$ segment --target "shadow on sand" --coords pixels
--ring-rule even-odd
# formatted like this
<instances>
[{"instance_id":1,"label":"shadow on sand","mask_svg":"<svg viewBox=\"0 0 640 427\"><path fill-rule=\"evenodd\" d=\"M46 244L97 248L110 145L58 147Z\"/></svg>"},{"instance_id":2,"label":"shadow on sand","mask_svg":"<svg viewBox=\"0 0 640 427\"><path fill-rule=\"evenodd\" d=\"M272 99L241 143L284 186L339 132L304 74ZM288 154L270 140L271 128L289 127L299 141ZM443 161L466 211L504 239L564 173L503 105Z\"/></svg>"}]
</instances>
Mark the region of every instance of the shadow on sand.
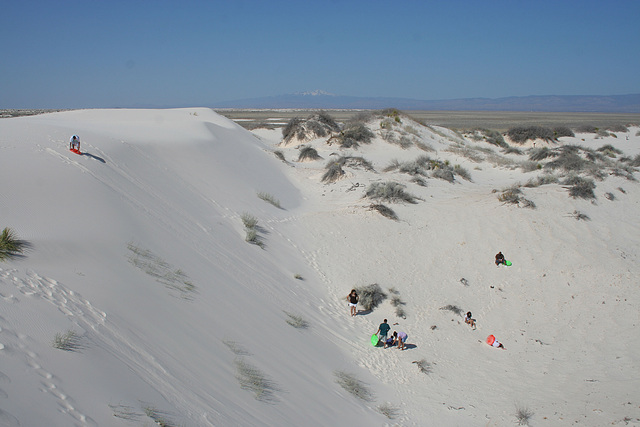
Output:
<instances>
[{"instance_id":1,"label":"shadow on sand","mask_svg":"<svg viewBox=\"0 0 640 427\"><path fill-rule=\"evenodd\" d=\"M102 158L91 154L86 152L82 152L82 155L85 156L92 158L99 161L103 163L106 163L106 161Z\"/></svg>"}]
</instances>

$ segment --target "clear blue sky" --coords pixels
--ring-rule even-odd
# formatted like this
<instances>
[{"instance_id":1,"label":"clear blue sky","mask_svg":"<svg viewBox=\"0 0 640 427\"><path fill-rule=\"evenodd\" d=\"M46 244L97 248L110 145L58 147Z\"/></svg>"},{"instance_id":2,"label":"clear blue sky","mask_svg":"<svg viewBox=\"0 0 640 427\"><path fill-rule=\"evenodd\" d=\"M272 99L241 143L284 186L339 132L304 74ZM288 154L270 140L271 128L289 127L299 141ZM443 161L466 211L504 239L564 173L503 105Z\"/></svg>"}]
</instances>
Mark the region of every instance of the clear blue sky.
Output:
<instances>
[{"instance_id":1,"label":"clear blue sky","mask_svg":"<svg viewBox=\"0 0 640 427\"><path fill-rule=\"evenodd\" d=\"M211 106L214 102L284 94L319 89L338 95L400 97L429 100L480 97L492 98L533 95L600 95L640 93L640 1L636 0L352 0L257 0L253 1L137 0L0 0L0 108L54 108L164 106Z\"/></svg>"}]
</instances>

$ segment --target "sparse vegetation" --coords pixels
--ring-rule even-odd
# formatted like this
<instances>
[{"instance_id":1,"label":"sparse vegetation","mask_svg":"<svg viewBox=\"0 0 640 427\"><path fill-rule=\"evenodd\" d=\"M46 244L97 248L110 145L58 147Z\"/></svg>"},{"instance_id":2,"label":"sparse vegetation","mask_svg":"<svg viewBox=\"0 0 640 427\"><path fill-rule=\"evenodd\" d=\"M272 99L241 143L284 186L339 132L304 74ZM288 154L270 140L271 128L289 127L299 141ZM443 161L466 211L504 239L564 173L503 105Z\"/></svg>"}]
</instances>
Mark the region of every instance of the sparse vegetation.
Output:
<instances>
[{"instance_id":1,"label":"sparse vegetation","mask_svg":"<svg viewBox=\"0 0 640 427\"><path fill-rule=\"evenodd\" d=\"M370 210L374 210L378 212L383 216L390 219L394 220L398 220L398 218L395 212L390 208L385 205L381 204L371 204L369 207Z\"/></svg>"},{"instance_id":2,"label":"sparse vegetation","mask_svg":"<svg viewBox=\"0 0 640 427\"><path fill-rule=\"evenodd\" d=\"M372 284L362 287L355 287L356 291L359 296L359 302L365 310L372 310L375 308L385 300L387 296L378 284Z\"/></svg>"},{"instance_id":3,"label":"sparse vegetation","mask_svg":"<svg viewBox=\"0 0 640 427\"><path fill-rule=\"evenodd\" d=\"M536 207L534 202L525 198L521 196L522 192L518 186L512 186L502 191L502 193L497 197L500 201L506 204L514 204L519 206L517 207L522 207L534 209Z\"/></svg>"},{"instance_id":4,"label":"sparse vegetation","mask_svg":"<svg viewBox=\"0 0 640 427\"><path fill-rule=\"evenodd\" d=\"M309 160L311 161L321 159L321 156L320 156L315 148L309 146L305 146L300 149L300 150L298 158L298 162L306 161Z\"/></svg>"},{"instance_id":5,"label":"sparse vegetation","mask_svg":"<svg viewBox=\"0 0 640 427\"><path fill-rule=\"evenodd\" d=\"M375 135L364 123L357 123L350 125L339 134L336 138L342 148L357 148L361 144L369 144Z\"/></svg>"},{"instance_id":6,"label":"sparse vegetation","mask_svg":"<svg viewBox=\"0 0 640 427\"><path fill-rule=\"evenodd\" d=\"M305 329L309 327L309 324L307 320L306 320L301 316L300 315L284 311L284 313L289 317L286 319L286 323L297 329Z\"/></svg>"},{"instance_id":7,"label":"sparse vegetation","mask_svg":"<svg viewBox=\"0 0 640 427\"><path fill-rule=\"evenodd\" d=\"M15 233L11 228L5 227L0 235L0 261L12 258L21 255L28 246L28 243L22 240L18 239Z\"/></svg>"},{"instance_id":8,"label":"sparse vegetation","mask_svg":"<svg viewBox=\"0 0 640 427\"><path fill-rule=\"evenodd\" d=\"M515 415L518 425L522 425L529 426L529 423L534 414L534 413L527 408L525 407L516 407L516 413Z\"/></svg>"},{"instance_id":9,"label":"sparse vegetation","mask_svg":"<svg viewBox=\"0 0 640 427\"><path fill-rule=\"evenodd\" d=\"M344 167L349 167L355 169L364 169L370 171L375 171L371 163L362 157L358 156L342 156L334 160L328 162L325 167L326 171L321 180L327 183L335 182L345 175Z\"/></svg>"},{"instance_id":10,"label":"sparse vegetation","mask_svg":"<svg viewBox=\"0 0 640 427\"><path fill-rule=\"evenodd\" d=\"M335 182L345 175L345 171L342 167L342 164L338 161L329 161L326 166L326 171L320 180L323 182L330 183Z\"/></svg>"},{"instance_id":11,"label":"sparse vegetation","mask_svg":"<svg viewBox=\"0 0 640 427\"><path fill-rule=\"evenodd\" d=\"M406 303L402 301L400 297L398 295L394 295L391 299L390 304L395 308L395 312L396 316L402 318L406 318L406 314L403 307Z\"/></svg>"},{"instance_id":12,"label":"sparse vegetation","mask_svg":"<svg viewBox=\"0 0 640 427\"><path fill-rule=\"evenodd\" d=\"M432 373L432 368L431 364L424 359L419 360L411 362L416 364L421 373L428 374ZM432 327L432 330L436 328Z\"/></svg>"},{"instance_id":13,"label":"sparse vegetation","mask_svg":"<svg viewBox=\"0 0 640 427\"><path fill-rule=\"evenodd\" d=\"M375 182L369 185L365 193L365 197L372 199L384 200L390 202L406 202L414 204L417 203L416 197L404 191L407 186L396 182L389 181L384 183L380 182Z\"/></svg>"},{"instance_id":14,"label":"sparse vegetation","mask_svg":"<svg viewBox=\"0 0 640 427\"><path fill-rule=\"evenodd\" d=\"M586 178L584 178L578 175L572 174L567 177L562 181L562 185L569 186L569 193L571 197L576 198L588 199L592 199L596 198L594 191L596 186L593 180Z\"/></svg>"},{"instance_id":15,"label":"sparse vegetation","mask_svg":"<svg viewBox=\"0 0 640 427\"><path fill-rule=\"evenodd\" d=\"M272 402L276 400L274 393L278 388L273 381L264 374L261 370L247 362L243 358L239 358L234 361L234 363L236 370L236 376L241 388L253 392L256 400L267 402Z\"/></svg>"},{"instance_id":16,"label":"sparse vegetation","mask_svg":"<svg viewBox=\"0 0 640 427\"><path fill-rule=\"evenodd\" d=\"M339 126L331 116L325 112L321 112L310 116L305 120L298 118L292 118L282 130L283 138L283 143L288 143L295 139L299 141L308 141L313 139L325 137L340 131Z\"/></svg>"},{"instance_id":17,"label":"sparse vegetation","mask_svg":"<svg viewBox=\"0 0 640 427\"><path fill-rule=\"evenodd\" d=\"M508 130L507 134L512 141L519 144L523 144L529 140L533 140L540 139L547 141L552 141L556 138L552 129L540 126L521 126L519 127L515 127Z\"/></svg>"},{"instance_id":18,"label":"sparse vegetation","mask_svg":"<svg viewBox=\"0 0 640 427\"><path fill-rule=\"evenodd\" d=\"M80 350L80 337L75 331L69 330L64 333L56 333L52 342L52 347L65 351L70 351L74 352Z\"/></svg>"},{"instance_id":19,"label":"sparse vegetation","mask_svg":"<svg viewBox=\"0 0 640 427\"><path fill-rule=\"evenodd\" d=\"M353 375L349 373L342 371L335 371L334 376L336 377L336 381L343 389L359 399L363 400L368 402L373 401L374 396L366 384Z\"/></svg>"},{"instance_id":20,"label":"sparse vegetation","mask_svg":"<svg viewBox=\"0 0 640 427\"><path fill-rule=\"evenodd\" d=\"M575 211L571 214L569 215L571 216L577 220L586 220L586 221L590 220L590 217L588 215L584 214L577 210L573 210Z\"/></svg>"},{"instance_id":21,"label":"sparse vegetation","mask_svg":"<svg viewBox=\"0 0 640 427\"><path fill-rule=\"evenodd\" d=\"M241 219L246 229L253 229L257 226L258 220L256 217L248 213L244 213L241 215Z\"/></svg>"},{"instance_id":22,"label":"sparse vegetation","mask_svg":"<svg viewBox=\"0 0 640 427\"><path fill-rule=\"evenodd\" d=\"M440 308L440 310L443 310L450 311L459 316L462 316L463 314L463 310L458 307L459 306L449 304Z\"/></svg>"},{"instance_id":23,"label":"sparse vegetation","mask_svg":"<svg viewBox=\"0 0 640 427\"><path fill-rule=\"evenodd\" d=\"M233 353L239 356L246 356L250 355L250 352L236 342L228 339L224 339L223 342Z\"/></svg>"},{"instance_id":24,"label":"sparse vegetation","mask_svg":"<svg viewBox=\"0 0 640 427\"><path fill-rule=\"evenodd\" d=\"M275 150L274 153L275 156L282 161L286 163L287 162L283 152L280 150Z\"/></svg>"},{"instance_id":25,"label":"sparse vegetation","mask_svg":"<svg viewBox=\"0 0 640 427\"><path fill-rule=\"evenodd\" d=\"M153 420L155 424L161 427L178 427L178 424L177 424L169 418L169 414L167 412L161 411L152 406L147 406L143 408L146 415Z\"/></svg>"},{"instance_id":26,"label":"sparse vegetation","mask_svg":"<svg viewBox=\"0 0 640 427\"><path fill-rule=\"evenodd\" d=\"M377 406L378 411L389 419L395 419L399 412L399 409L395 406L389 403L384 403Z\"/></svg>"},{"instance_id":27,"label":"sparse vegetation","mask_svg":"<svg viewBox=\"0 0 640 427\"><path fill-rule=\"evenodd\" d=\"M180 298L191 300L196 291L196 287L190 280L186 273L179 269L175 269L169 264L161 258L149 250L140 248L130 242L127 246L131 253L128 258L130 263L156 279L157 282L161 283L170 290L177 292Z\"/></svg>"},{"instance_id":28,"label":"sparse vegetation","mask_svg":"<svg viewBox=\"0 0 640 427\"><path fill-rule=\"evenodd\" d=\"M554 175L548 174L544 174L534 178L533 178L528 181L522 186L529 188L533 188L538 187L542 185L558 183L560 179Z\"/></svg>"},{"instance_id":29,"label":"sparse vegetation","mask_svg":"<svg viewBox=\"0 0 640 427\"><path fill-rule=\"evenodd\" d=\"M261 192L257 192L257 197L269 203L277 208L282 209L281 204L280 206L280 201L278 200L272 195L268 193L260 191Z\"/></svg>"},{"instance_id":30,"label":"sparse vegetation","mask_svg":"<svg viewBox=\"0 0 640 427\"><path fill-rule=\"evenodd\" d=\"M564 126L557 126L552 129L554 134L555 139L557 139L561 137L575 137L575 135L573 131L568 127Z\"/></svg>"}]
</instances>

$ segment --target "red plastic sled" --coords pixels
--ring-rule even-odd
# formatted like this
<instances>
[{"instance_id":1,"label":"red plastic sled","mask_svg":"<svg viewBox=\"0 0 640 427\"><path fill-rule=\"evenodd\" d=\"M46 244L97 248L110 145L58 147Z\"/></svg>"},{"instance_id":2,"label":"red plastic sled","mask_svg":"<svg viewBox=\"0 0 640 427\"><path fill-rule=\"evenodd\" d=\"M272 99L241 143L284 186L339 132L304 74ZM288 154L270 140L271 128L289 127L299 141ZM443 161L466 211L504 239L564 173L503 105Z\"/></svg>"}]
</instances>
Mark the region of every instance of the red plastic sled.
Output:
<instances>
[{"instance_id":1,"label":"red plastic sled","mask_svg":"<svg viewBox=\"0 0 640 427\"><path fill-rule=\"evenodd\" d=\"M486 340L486 343L489 345L491 345L495 342L495 338L496 339L494 335L489 335Z\"/></svg>"},{"instance_id":2,"label":"red plastic sled","mask_svg":"<svg viewBox=\"0 0 640 427\"><path fill-rule=\"evenodd\" d=\"M69 150L79 155L83 154L77 149L74 148Z\"/></svg>"}]
</instances>

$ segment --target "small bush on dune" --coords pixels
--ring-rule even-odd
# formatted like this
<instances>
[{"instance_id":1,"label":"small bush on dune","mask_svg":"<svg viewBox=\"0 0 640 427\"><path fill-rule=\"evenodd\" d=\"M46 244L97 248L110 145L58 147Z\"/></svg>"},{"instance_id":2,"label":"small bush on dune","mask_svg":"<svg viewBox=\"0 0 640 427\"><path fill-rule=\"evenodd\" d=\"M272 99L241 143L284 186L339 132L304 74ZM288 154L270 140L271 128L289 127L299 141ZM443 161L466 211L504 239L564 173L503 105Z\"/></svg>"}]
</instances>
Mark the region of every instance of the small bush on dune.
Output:
<instances>
[{"instance_id":1,"label":"small bush on dune","mask_svg":"<svg viewBox=\"0 0 640 427\"><path fill-rule=\"evenodd\" d=\"M569 215L579 221L580 220L584 220L589 221L590 219L591 218L587 215L577 210L573 210L575 211Z\"/></svg>"},{"instance_id":2,"label":"small bush on dune","mask_svg":"<svg viewBox=\"0 0 640 427\"><path fill-rule=\"evenodd\" d=\"M147 406L143 408L146 415L153 420L155 424L161 427L178 427L178 424L177 424L169 418L169 413L159 410L152 406Z\"/></svg>"},{"instance_id":3,"label":"small bush on dune","mask_svg":"<svg viewBox=\"0 0 640 427\"><path fill-rule=\"evenodd\" d=\"M528 426L531 418L534 414L534 413L527 408L525 407L516 407L516 413L515 415L518 425L523 425Z\"/></svg>"},{"instance_id":4,"label":"small bush on dune","mask_svg":"<svg viewBox=\"0 0 640 427\"><path fill-rule=\"evenodd\" d=\"M594 133L594 134L598 132L598 128L592 125L581 125L576 128L576 132L583 133Z\"/></svg>"},{"instance_id":5,"label":"small bush on dune","mask_svg":"<svg viewBox=\"0 0 640 427\"><path fill-rule=\"evenodd\" d=\"M0 260L3 260L19 256L19 255L23 254L24 250L29 246L28 243L22 240L18 239L14 231L6 226L0 234Z\"/></svg>"},{"instance_id":6,"label":"small bush on dune","mask_svg":"<svg viewBox=\"0 0 640 427\"><path fill-rule=\"evenodd\" d=\"M420 359L422 360L411 362L417 364L417 366L421 373L428 374L432 373L432 368L431 364L424 359Z\"/></svg>"},{"instance_id":7,"label":"small bush on dune","mask_svg":"<svg viewBox=\"0 0 640 427\"><path fill-rule=\"evenodd\" d=\"M307 160L316 160L321 159L321 156L320 156L315 148L307 146L303 146L300 150L298 158L298 162L301 162Z\"/></svg>"},{"instance_id":8,"label":"small bush on dune","mask_svg":"<svg viewBox=\"0 0 640 427\"><path fill-rule=\"evenodd\" d=\"M521 155L523 154L522 150L519 149L515 147L507 146L503 151L504 154L512 154Z\"/></svg>"},{"instance_id":9,"label":"small bush on dune","mask_svg":"<svg viewBox=\"0 0 640 427\"><path fill-rule=\"evenodd\" d=\"M320 181L330 183L335 182L345 175L345 171L344 171L340 162L336 161L329 161L326 166L326 171L322 177Z\"/></svg>"},{"instance_id":10,"label":"small bush on dune","mask_svg":"<svg viewBox=\"0 0 640 427\"><path fill-rule=\"evenodd\" d=\"M384 404L380 404L377 408L378 411L389 419L395 419L399 412L399 409L395 406L394 406L389 403L382 403Z\"/></svg>"},{"instance_id":11,"label":"small bush on dune","mask_svg":"<svg viewBox=\"0 0 640 427\"><path fill-rule=\"evenodd\" d=\"M339 132L339 126L331 116L324 112L310 115L305 121L299 118L292 118L282 130L283 140L285 143L295 139L301 140L302 141L312 139L325 137L333 133Z\"/></svg>"},{"instance_id":12,"label":"small bush on dune","mask_svg":"<svg viewBox=\"0 0 640 427\"><path fill-rule=\"evenodd\" d=\"M463 314L463 310L458 307L459 306L449 304L440 308L440 310L443 310L450 311L459 316L462 316Z\"/></svg>"},{"instance_id":13,"label":"small bush on dune","mask_svg":"<svg viewBox=\"0 0 640 427\"><path fill-rule=\"evenodd\" d=\"M565 146L559 155L557 156L555 160L548 162L544 167L552 170L561 169L567 172L582 170L586 166L587 162L578 154L578 150L574 149L580 147L572 146Z\"/></svg>"},{"instance_id":14,"label":"small bush on dune","mask_svg":"<svg viewBox=\"0 0 640 427\"><path fill-rule=\"evenodd\" d=\"M245 228L250 229L254 229L257 225L258 221L256 217L248 213L244 213L241 215L241 219Z\"/></svg>"},{"instance_id":15,"label":"small bush on dune","mask_svg":"<svg viewBox=\"0 0 640 427\"><path fill-rule=\"evenodd\" d=\"M437 168L432 171L432 177L444 180L448 182L453 183L455 179L454 173L451 167L449 166L444 166L446 167L441 167Z\"/></svg>"},{"instance_id":16,"label":"small bush on dune","mask_svg":"<svg viewBox=\"0 0 640 427\"><path fill-rule=\"evenodd\" d=\"M611 132L628 132L628 127L624 125L620 124L614 124L607 126L606 129Z\"/></svg>"},{"instance_id":17,"label":"small bush on dune","mask_svg":"<svg viewBox=\"0 0 640 427\"><path fill-rule=\"evenodd\" d=\"M523 144L529 140L541 139L547 141L551 141L555 139L553 130L549 128L544 127L540 126L523 126L519 127L515 127L508 130L507 134L512 141L519 144Z\"/></svg>"},{"instance_id":18,"label":"small bush on dune","mask_svg":"<svg viewBox=\"0 0 640 427\"><path fill-rule=\"evenodd\" d=\"M606 144L601 147L596 150L596 151L600 152L604 155L611 158L615 158L618 155L623 153L622 151L616 148L609 144Z\"/></svg>"},{"instance_id":19,"label":"small bush on dune","mask_svg":"<svg viewBox=\"0 0 640 427\"><path fill-rule=\"evenodd\" d=\"M80 338L78 334L71 330L68 330L65 334L57 333L55 335L52 344L53 347L64 351L78 351L80 347Z\"/></svg>"},{"instance_id":20,"label":"small bush on dune","mask_svg":"<svg viewBox=\"0 0 640 427\"><path fill-rule=\"evenodd\" d=\"M355 287L356 291L359 296L359 302L363 307L366 311L372 310L385 300L387 296L378 284L372 284L364 287Z\"/></svg>"},{"instance_id":21,"label":"small bush on dune","mask_svg":"<svg viewBox=\"0 0 640 427\"><path fill-rule=\"evenodd\" d=\"M233 362L236 368L236 377L242 389L243 389L253 392L256 400L268 402L275 401L274 392L279 390L278 389L274 382L265 375L261 370L247 362L240 357Z\"/></svg>"},{"instance_id":22,"label":"small bush on dune","mask_svg":"<svg viewBox=\"0 0 640 427\"><path fill-rule=\"evenodd\" d=\"M369 144L375 135L373 133L365 124L356 124L350 126L343 130L337 138L338 142L342 148L357 148L361 144Z\"/></svg>"},{"instance_id":23,"label":"small bush on dune","mask_svg":"<svg viewBox=\"0 0 640 427\"><path fill-rule=\"evenodd\" d=\"M280 209L282 209L279 200L278 200L272 195L268 193L260 191L261 192L257 192L257 196L261 199Z\"/></svg>"},{"instance_id":24,"label":"small bush on dune","mask_svg":"<svg viewBox=\"0 0 640 427\"><path fill-rule=\"evenodd\" d=\"M274 150L274 154L277 158L286 163L286 159L283 152L279 150L276 150L275 152Z\"/></svg>"},{"instance_id":25,"label":"small bush on dune","mask_svg":"<svg viewBox=\"0 0 640 427\"><path fill-rule=\"evenodd\" d=\"M530 150L529 155L529 159L533 161L540 161L545 159L549 157L553 157L557 156L557 153L551 150L547 147L542 147L538 148L534 148Z\"/></svg>"},{"instance_id":26,"label":"small bush on dune","mask_svg":"<svg viewBox=\"0 0 640 427\"><path fill-rule=\"evenodd\" d=\"M555 139L562 137L575 137L575 135L573 131L568 127L564 126L557 126L552 129L553 133L554 133Z\"/></svg>"},{"instance_id":27,"label":"small bush on dune","mask_svg":"<svg viewBox=\"0 0 640 427\"><path fill-rule=\"evenodd\" d=\"M309 327L309 325L308 321L303 318L302 316L292 313L286 312L287 311L283 312L289 317L286 319L286 323L295 328L300 329L305 329Z\"/></svg>"},{"instance_id":28,"label":"small bush on dune","mask_svg":"<svg viewBox=\"0 0 640 427\"><path fill-rule=\"evenodd\" d=\"M561 184L565 185L570 186L569 191L570 196L574 198L590 199L594 199L595 195L594 190L596 186L593 180L589 179L573 174L564 179Z\"/></svg>"},{"instance_id":29,"label":"small bush on dune","mask_svg":"<svg viewBox=\"0 0 640 427\"><path fill-rule=\"evenodd\" d=\"M369 186L365 193L365 197L373 199L378 199L385 200L389 202L406 202L414 204L417 203L416 197L404 191L405 186L399 183L390 181L385 183L375 182L369 185Z\"/></svg>"},{"instance_id":30,"label":"small bush on dune","mask_svg":"<svg viewBox=\"0 0 640 427\"><path fill-rule=\"evenodd\" d=\"M366 384L353 375L343 371L335 371L334 374L336 378L336 381L343 389L359 399L363 400L368 402L373 401L374 397L373 393L369 389Z\"/></svg>"},{"instance_id":31,"label":"small bush on dune","mask_svg":"<svg viewBox=\"0 0 640 427\"><path fill-rule=\"evenodd\" d=\"M460 165L455 164L457 165L454 165L453 172L457 175L468 181L472 181L471 176L468 170Z\"/></svg>"},{"instance_id":32,"label":"small bush on dune","mask_svg":"<svg viewBox=\"0 0 640 427\"><path fill-rule=\"evenodd\" d=\"M531 188L538 187L542 185L557 183L559 182L559 178L554 175L548 174L543 175L539 176L534 179L530 179L523 187Z\"/></svg>"}]
</instances>

